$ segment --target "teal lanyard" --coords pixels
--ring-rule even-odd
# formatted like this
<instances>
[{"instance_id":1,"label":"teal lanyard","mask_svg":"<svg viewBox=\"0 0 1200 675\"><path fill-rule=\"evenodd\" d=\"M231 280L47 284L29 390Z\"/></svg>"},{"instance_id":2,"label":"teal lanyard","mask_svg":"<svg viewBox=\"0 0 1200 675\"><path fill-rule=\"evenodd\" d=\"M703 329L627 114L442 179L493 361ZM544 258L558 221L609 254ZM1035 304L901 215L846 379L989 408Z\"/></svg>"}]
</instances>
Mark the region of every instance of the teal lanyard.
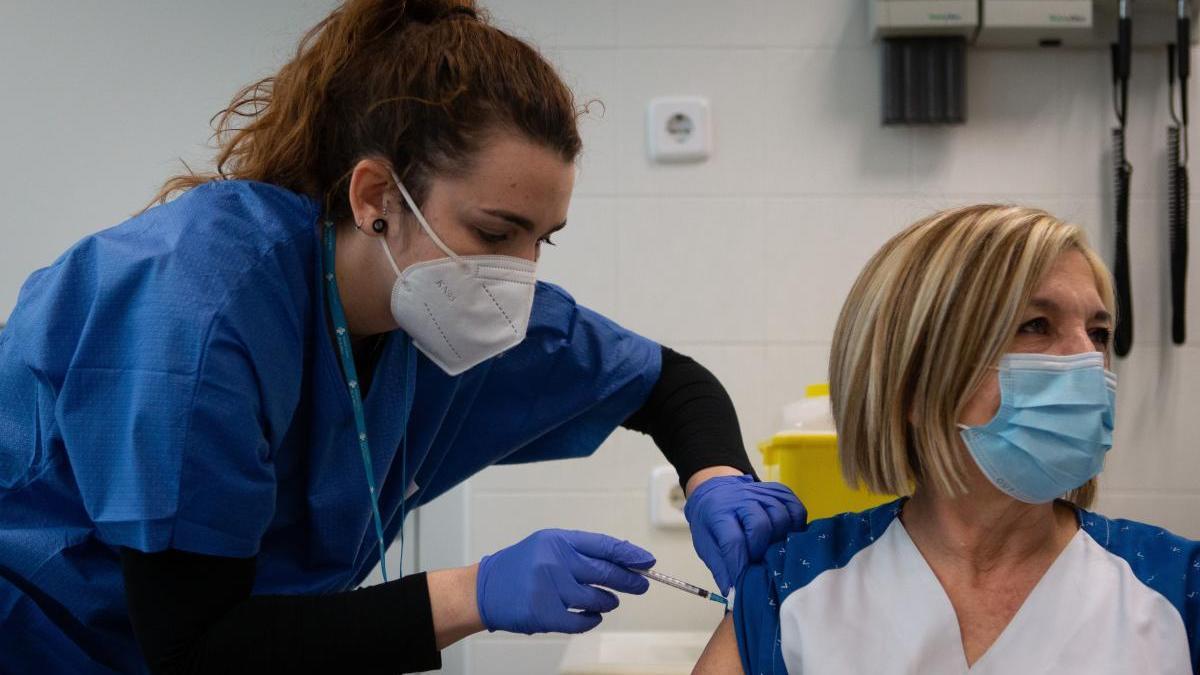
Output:
<instances>
[{"instance_id":1,"label":"teal lanyard","mask_svg":"<svg viewBox=\"0 0 1200 675\"><path fill-rule=\"evenodd\" d=\"M386 547L384 539L382 521L378 505L378 497L368 438L361 392L354 361L350 337L337 285L335 271L335 228L332 221L325 221L323 228L323 251L325 287L340 359L342 364L353 409L359 446L366 477L379 551L381 572L384 582L388 581L385 556ZM415 361L411 344L407 350L404 424L407 429L407 419L412 409L412 394L415 387ZM401 499L400 522L401 565L403 565L403 527L407 495L407 432L401 448L401 485L405 492Z\"/></svg>"}]
</instances>

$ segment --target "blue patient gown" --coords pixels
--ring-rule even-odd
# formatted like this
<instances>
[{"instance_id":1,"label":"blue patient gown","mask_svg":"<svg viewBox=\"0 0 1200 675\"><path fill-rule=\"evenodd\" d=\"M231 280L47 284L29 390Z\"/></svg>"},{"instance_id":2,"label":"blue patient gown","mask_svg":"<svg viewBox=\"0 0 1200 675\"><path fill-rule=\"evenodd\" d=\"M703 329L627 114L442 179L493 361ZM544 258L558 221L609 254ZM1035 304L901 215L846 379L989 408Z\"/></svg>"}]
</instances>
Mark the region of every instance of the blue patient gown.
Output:
<instances>
[{"instance_id":1,"label":"blue patient gown","mask_svg":"<svg viewBox=\"0 0 1200 675\"><path fill-rule=\"evenodd\" d=\"M171 548L215 556L258 557L255 594L320 594L353 589L378 564L378 551L352 409L326 322L318 228L319 203L261 182L223 181L197 187L171 202L83 240L26 281L8 327L0 333L0 672L144 672L127 614L117 546L151 552ZM488 465L587 456L646 399L659 374L660 347L575 304L565 291L545 283L538 285L528 337L513 349L455 378L445 375L398 330L387 337L364 406L386 540L391 542L401 528L402 499L407 510L424 504Z\"/></svg>"},{"instance_id":2,"label":"blue patient gown","mask_svg":"<svg viewBox=\"0 0 1200 675\"><path fill-rule=\"evenodd\" d=\"M1200 542L1186 540L1153 526L1076 510L1080 528L1036 585L1013 618L986 652L968 670L955 611L939 582L908 535L899 516L901 500L864 512L815 521L771 548L763 561L748 568L738 583L733 623L745 672L753 675L873 673L1024 675L1085 673L1089 675L1125 674L1186 675L1200 671Z\"/></svg>"}]
</instances>

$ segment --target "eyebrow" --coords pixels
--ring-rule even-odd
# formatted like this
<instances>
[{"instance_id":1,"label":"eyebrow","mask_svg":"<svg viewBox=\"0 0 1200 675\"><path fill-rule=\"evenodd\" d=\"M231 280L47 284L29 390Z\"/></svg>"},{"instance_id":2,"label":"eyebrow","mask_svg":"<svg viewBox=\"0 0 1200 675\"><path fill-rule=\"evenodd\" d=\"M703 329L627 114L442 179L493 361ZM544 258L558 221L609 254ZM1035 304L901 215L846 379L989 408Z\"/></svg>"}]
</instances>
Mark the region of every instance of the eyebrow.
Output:
<instances>
[{"instance_id":1,"label":"eyebrow","mask_svg":"<svg viewBox=\"0 0 1200 675\"><path fill-rule=\"evenodd\" d=\"M1057 303L1050 299L1046 298L1033 298L1030 302L1030 306L1037 309L1053 313L1061 313L1061 308ZM1108 311L1101 309L1094 313L1091 320L1106 322L1111 322L1112 316Z\"/></svg>"},{"instance_id":2,"label":"eyebrow","mask_svg":"<svg viewBox=\"0 0 1200 675\"><path fill-rule=\"evenodd\" d=\"M484 213L501 219L511 223L527 231L533 231L535 227L534 223L529 219L521 215L502 209L481 209ZM551 233L556 232L566 227L567 221L565 220L550 230Z\"/></svg>"}]
</instances>

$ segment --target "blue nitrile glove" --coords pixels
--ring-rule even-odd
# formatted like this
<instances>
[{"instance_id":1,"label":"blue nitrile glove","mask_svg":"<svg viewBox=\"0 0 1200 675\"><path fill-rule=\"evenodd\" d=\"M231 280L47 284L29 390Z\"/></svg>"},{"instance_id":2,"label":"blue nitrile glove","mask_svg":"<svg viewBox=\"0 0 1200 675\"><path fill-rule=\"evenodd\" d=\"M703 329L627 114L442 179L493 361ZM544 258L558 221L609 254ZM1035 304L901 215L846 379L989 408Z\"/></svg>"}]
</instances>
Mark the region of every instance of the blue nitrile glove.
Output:
<instances>
[{"instance_id":1,"label":"blue nitrile glove","mask_svg":"<svg viewBox=\"0 0 1200 675\"><path fill-rule=\"evenodd\" d=\"M761 560L770 544L785 537L788 532L798 530L806 523L806 510L790 488L780 483L755 482L751 475L712 477L698 485L686 501L685 516L690 525L694 547L701 558L712 572L720 593L726 595L748 563Z\"/></svg>"},{"instance_id":2,"label":"blue nitrile glove","mask_svg":"<svg viewBox=\"0 0 1200 675\"><path fill-rule=\"evenodd\" d=\"M657 562L652 554L628 542L600 534L579 531L549 529L536 532L517 544L482 559L478 567L476 597L481 620L487 629L529 634L546 632L583 633L601 623L601 614L615 609L620 603L614 593L595 587L600 586L627 593L642 594L648 589L648 580L624 568L648 569Z\"/></svg>"}]
</instances>

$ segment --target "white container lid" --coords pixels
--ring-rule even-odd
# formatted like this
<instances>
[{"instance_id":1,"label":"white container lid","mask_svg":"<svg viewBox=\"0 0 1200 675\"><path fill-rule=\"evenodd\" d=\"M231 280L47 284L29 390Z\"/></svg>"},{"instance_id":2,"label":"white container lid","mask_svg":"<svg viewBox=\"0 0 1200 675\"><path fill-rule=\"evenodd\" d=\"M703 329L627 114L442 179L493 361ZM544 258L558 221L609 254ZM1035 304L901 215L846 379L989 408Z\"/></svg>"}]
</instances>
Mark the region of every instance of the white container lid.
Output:
<instances>
[{"instance_id":1,"label":"white container lid","mask_svg":"<svg viewBox=\"0 0 1200 675\"><path fill-rule=\"evenodd\" d=\"M825 394L813 395L811 392L828 390L820 385L810 385L810 395L782 406L779 433L836 433L836 428L831 409L829 396Z\"/></svg>"}]
</instances>

